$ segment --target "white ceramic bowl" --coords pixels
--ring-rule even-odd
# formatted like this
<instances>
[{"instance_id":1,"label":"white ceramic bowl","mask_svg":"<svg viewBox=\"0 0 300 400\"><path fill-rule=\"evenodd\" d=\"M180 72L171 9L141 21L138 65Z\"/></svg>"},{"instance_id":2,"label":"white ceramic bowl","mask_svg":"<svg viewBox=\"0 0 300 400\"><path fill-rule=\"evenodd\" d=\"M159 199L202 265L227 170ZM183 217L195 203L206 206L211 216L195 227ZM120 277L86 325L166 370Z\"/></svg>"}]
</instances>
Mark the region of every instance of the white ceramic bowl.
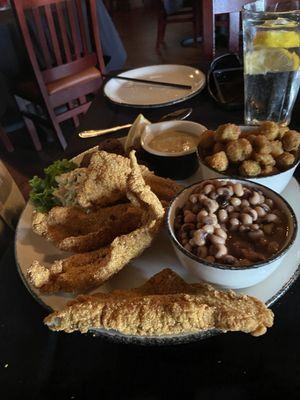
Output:
<instances>
[{"instance_id":1,"label":"white ceramic bowl","mask_svg":"<svg viewBox=\"0 0 300 400\"><path fill-rule=\"evenodd\" d=\"M297 221L294 213L291 207L280 195L269 189L261 185L249 181L238 179L224 179L219 179L207 180L210 181L229 181L233 183L240 183L247 186L259 189L275 202L282 211L287 215L289 231L288 236L280 251L266 261L253 263L246 267L227 265L209 262L196 256L189 252L180 244L175 235L174 230L174 222L176 214L176 210L183 207L192 192L201 182L196 183L182 190L173 200L168 210L167 217L167 224L170 237L176 253L182 265L186 268L199 279L205 281L227 288L236 289L244 288L252 286L266 279L280 264L289 248L293 245L297 231Z\"/></svg>"},{"instance_id":2,"label":"white ceramic bowl","mask_svg":"<svg viewBox=\"0 0 300 400\"><path fill-rule=\"evenodd\" d=\"M216 171L208 166L202 161L199 155L199 161L202 179L224 178L227 177L237 179L245 179L265 186L273 190L278 193L282 192L288 184L292 177L300 161L300 159L292 166L286 170L270 176L250 177L242 177L239 175L229 175L224 172L224 173ZM255 129L258 127L253 127L241 126L241 131Z\"/></svg>"},{"instance_id":3,"label":"white ceramic bowl","mask_svg":"<svg viewBox=\"0 0 300 400\"><path fill-rule=\"evenodd\" d=\"M189 150L173 153L154 150L149 145L150 142L154 137L167 130L173 129L192 134L194 136L200 139L200 136L207 128L197 123L189 121L174 121L169 121L146 125L141 136L141 145L148 156L147 161L151 169L155 171L157 175L164 176L174 179L180 180L185 179L194 174L199 169L199 163L197 151L197 147Z\"/></svg>"},{"instance_id":4,"label":"white ceramic bowl","mask_svg":"<svg viewBox=\"0 0 300 400\"><path fill-rule=\"evenodd\" d=\"M162 151L158 151L153 149L149 146L149 142L156 136L160 134L165 131L173 129L184 132L189 133L199 138L199 141L202 133L208 129L204 126L195 122L178 120L169 121L157 123L146 125L141 136L141 144L144 149L145 150L150 153L159 156L176 157L193 153L197 149L192 149L180 152L174 153L169 153Z\"/></svg>"}]
</instances>

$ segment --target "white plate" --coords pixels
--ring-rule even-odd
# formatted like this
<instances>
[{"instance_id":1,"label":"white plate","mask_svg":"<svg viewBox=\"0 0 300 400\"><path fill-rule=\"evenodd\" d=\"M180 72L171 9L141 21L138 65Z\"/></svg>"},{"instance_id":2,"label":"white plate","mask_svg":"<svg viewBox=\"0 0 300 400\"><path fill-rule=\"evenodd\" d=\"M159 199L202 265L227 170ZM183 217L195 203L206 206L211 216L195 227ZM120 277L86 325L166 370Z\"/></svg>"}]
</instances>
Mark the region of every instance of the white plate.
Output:
<instances>
[{"instance_id":1,"label":"white plate","mask_svg":"<svg viewBox=\"0 0 300 400\"><path fill-rule=\"evenodd\" d=\"M124 72L118 75L127 77L181 84L193 86L191 89L181 89L170 87L125 81L118 79L111 79L104 85L104 93L112 102L126 106L149 107L159 107L177 103L188 99L197 94L205 85L205 75L199 70L192 67L181 65L172 65L166 64L164 65L156 65L139 68Z\"/></svg>"},{"instance_id":2,"label":"white plate","mask_svg":"<svg viewBox=\"0 0 300 400\"><path fill-rule=\"evenodd\" d=\"M28 203L25 208L18 223L16 234L15 252L20 275L28 289L35 299L48 308L59 310L74 296L61 294L51 295L40 294L38 290L32 287L27 278L26 272L33 260L37 260L46 265L50 265L55 259L67 257L67 253L59 250L50 243L34 233L31 228L33 206ZM171 268L188 282L193 282L197 281L179 262L175 254L165 228L156 239L150 248L145 251L140 257L134 260L110 280L99 288L89 293L94 293L98 291L106 292L116 289L125 289L139 286L156 273L167 267ZM293 246L288 252L282 263L274 273L264 281L259 284L240 291L246 294L257 297L269 306L285 293L298 276L300 272L300 235L298 235ZM216 330L203 331L196 334L188 334L184 335L141 337L124 335L114 331L98 330L97 333L119 341L143 344L173 344L202 339L211 336L217 332ZM294 209L299 225L300 223L300 186L294 177L282 194ZM198 171L195 175L182 183L188 185L201 180L200 176Z\"/></svg>"}]
</instances>

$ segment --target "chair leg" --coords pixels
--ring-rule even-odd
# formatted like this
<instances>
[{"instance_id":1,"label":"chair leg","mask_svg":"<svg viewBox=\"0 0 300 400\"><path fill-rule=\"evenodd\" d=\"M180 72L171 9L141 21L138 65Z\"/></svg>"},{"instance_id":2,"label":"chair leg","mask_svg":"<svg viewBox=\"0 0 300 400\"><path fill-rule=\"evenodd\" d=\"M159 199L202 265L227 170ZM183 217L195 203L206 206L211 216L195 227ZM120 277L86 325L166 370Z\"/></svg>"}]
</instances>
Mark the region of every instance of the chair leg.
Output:
<instances>
[{"instance_id":1,"label":"chair leg","mask_svg":"<svg viewBox=\"0 0 300 400\"><path fill-rule=\"evenodd\" d=\"M195 1L194 10L195 14L196 26L197 31L197 35L203 36L202 27L202 13L201 4L196 0Z\"/></svg>"},{"instance_id":2,"label":"chair leg","mask_svg":"<svg viewBox=\"0 0 300 400\"><path fill-rule=\"evenodd\" d=\"M76 128L79 126L79 119L77 115L72 118L74 124ZM71 102L68 103L69 110L74 109L72 108L77 107Z\"/></svg>"},{"instance_id":3,"label":"chair leg","mask_svg":"<svg viewBox=\"0 0 300 400\"><path fill-rule=\"evenodd\" d=\"M53 111L52 110L48 110L50 115L51 121L53 125L55 131L61 145L64 150L66 149L67 145L67 143L61 129L59 124L56 119L56 117Z\"/></svg>"},{"instance_id":4,"label":"chair leg","mask_svg":"<svg viewBox=\"0 0 300 400\"><path fill-rule=\"evenodd\" d=\"M23 120L25 124L33 142L33 143L36 150L37 151L43 150L42 149L41 143L34 124L32 120L24 115L23 113L28 111L27 110L27 105L32 104L27 100L26 100L18 96L15 96L15 99L19 108L19 109L22 114Z\"/></svg>"},{"instance_id":5,"label":"chair leg","mask_svg":"<svg viewBox=\"0 0 300 400\"><path fill-rule=\"evenodd\" d=\"M198 33L197 24L198 26L196 19L194 19L193 22L193 38L195 46L197 43L197 39Z\"/></svg>"},{"instance_id":6,"label":"chair leg","mask_svg":"<svg viewBox=\"0 0 300 400\"><path fill-rule=\"evenodd\" d=\"M197 45L197 42L198 36L201 33L199 28L200 16L200 10L199 1L197 0L193 0L192 10L193 12L193 34L194 44Z\"/></svg>"},{"instance_id":7,"label":"chair leg","mask_svg":"<svg viewBox=\"0 0 300 400\"><path fill-rule=\"evenodd\" d=\"M165 33L166 28L166 24L165 20L162 19L158 21L157 38L156 44L156 48L158 51L161 44L162 42L163 44Z\"/></svg>"},{"instance_id":8,"label":"chair leg","mask_svg":"<svg viewBox=\"0 0 300 400\"><path fill-rule=\"evenodd\" d=\"M34 124L32 120L27 117L23 116L23 119L29 133L33 142L36 151L40 151L42 150L42 146L40 141Z\"/></svg>"},{"instance_id":9,"label":"chair leg","mask_svg":"<svg viewBox=\"0 0 300 400\"><path fill-rule=\"evenodd\" d=\"M79 120L78 116L74 116L76 117L73 117L73 121L76 128L79 126Z\"/></svg>"},{"instance_id":10,"label":"chair leg","mask_svg":"<svg viewBox=\"0 0 300 400\"><path fill-rule=\"evenodd\" d=\"M14 151L14 148L8 136L0 124L0 138L2 141L7 151L10 152Z\"/></svg>"},{"instance_id":11,"label":"chair leg","mask_svg":"<svg viewBox=\"0 0 300 400\"><path fill-rule=\"evenodd\" d=\"M162 3L160 3L158 13L158 19L157 32L156 49L159 50L160 45L164 40L165 33L167 21L166 20L167 18L166 13L164 7Z\"/></svg>"}]
</instances>

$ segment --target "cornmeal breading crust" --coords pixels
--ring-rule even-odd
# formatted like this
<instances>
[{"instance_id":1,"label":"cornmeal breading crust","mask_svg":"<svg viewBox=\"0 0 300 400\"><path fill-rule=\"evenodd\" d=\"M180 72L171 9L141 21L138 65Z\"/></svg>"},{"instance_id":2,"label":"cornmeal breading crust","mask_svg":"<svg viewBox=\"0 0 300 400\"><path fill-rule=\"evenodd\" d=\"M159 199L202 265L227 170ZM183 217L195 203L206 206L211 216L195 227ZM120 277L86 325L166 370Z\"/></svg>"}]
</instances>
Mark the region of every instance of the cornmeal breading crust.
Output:
<instances>
[{"instance_id":1,"label":"cornmeal breading crust","mask_svg":"<svg viewBox=\"0 0 300 400\"><path fill-rule=\"evenodd\" d=\"M47 213L34 212L32 226L34 232L42 236L47 240L53 242L60 250L81 253L96 250L111 243L116 237L126 234L140 227L143 210L130 204L126 195L127 181L131 168L129 159L115 154L110 154L104 151L94 151L89 156L89 168L78 168L57 178L59 185L55 192L64 204L77 204L60 207L54 207ZM155 176L146 167L140 166L144 179L161 201L164 207L167 207L170 201L181 188L178 184L171 180ZM115 204L120 202L127 203L128 204Z\"/></svg>"},{"instance_id":2,"label":"cornmeal breading crust","mask_svg":"<svg viewBox=\"0 0 300 400\"><path fill-rule=\"evenodd\" d=\"M98 208L87 212L78 207L55 207L50 210L48 214L38 212L34 212L32 225L33 231L43 237L47 240L52 242L61 250L79 253L95 250L110 243L118 236L126 234L140 227L143 211L129 203L124 204L118 204L110 207Z\"/></svg>"},{"instance_id":3,"label":"cornmeal breading crust","mask_svg":"<svg viewBox=\"0 0 300 400\"><path fill-rule=\"evenodd\" d=\"M90 208L95 206L102 207L118 202L126 197L126 184L128 176L131 170L129 158L103 151L95 151L92 156L90 163L87 169L86 177L76 192L75 203L84 208ZM150 186L153 192L157 195L160 200L170 201L182 187L172 180L156 176L144 166L140 165L141 171L146 183ZM64 174L64 181L65 181L68 174Z\"/></svg>"},{"instance_id":4,"label":"cornmeal breading crust","mask_svg":"<svg viewBox=\"0 0 300 400\"><path fill-rule=\"evenodd\" d=\"M53 330L71 332L78 330L84 333L91 329L101 328L116 330L127 335L161 335L191 333L214 328L224 331L241 331L257 336L264 334L269 326L273 326L273 313L260 301L250 296L236 294L232 291L219 291L207 284L188 284L170 269L165 269L159 273L155 275L141 287L125 291L119 290L107 294L101 293L89 296L82 295L67 305L63 310L53 312L43 321Z\"/></svg>"},{"instance_id":5,"label":"cornmeal breading crust","mask_svg":"<svg viewBox=\"0 0 300 400\"><path fill-rule=\"evenodd\" d=\"M140 255L152 242L162 223L164 215L164 210L162 205L157 197L145 183L141 174L141 170L136 161L134 152L130 152L131 171L127 179L127 196L133 206L138 207L143 211L141 227L127 234L115 238L109 246L91 252L75 255L62 260L56 260L49 270L37 261L33 262L28 271L28 275L32 284L43 292L50 293L62 291L65 292L83 292L87 290L100 285L113 275L121 270L130 260Z\"/></svg>"}]
</instances>

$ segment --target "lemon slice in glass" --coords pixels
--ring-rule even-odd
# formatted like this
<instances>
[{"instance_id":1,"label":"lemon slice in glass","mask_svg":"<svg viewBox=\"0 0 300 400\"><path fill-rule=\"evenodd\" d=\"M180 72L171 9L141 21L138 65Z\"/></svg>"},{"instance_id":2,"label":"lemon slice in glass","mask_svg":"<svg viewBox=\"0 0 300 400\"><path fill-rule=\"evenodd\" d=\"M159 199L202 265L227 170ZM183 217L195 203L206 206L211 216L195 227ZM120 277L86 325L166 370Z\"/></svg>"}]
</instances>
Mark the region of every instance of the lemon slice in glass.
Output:
<instances>
[{"instance_id":1,"label":"lemon slice in glass","mask_svg":"<svg viewBox=\"0 0 300 400\"><path fill-rule=\"evenodd\" d=\"M272 48L276 47L277 48L294 48L300 46L300 38L299 33L294 31L280 30L276 30L272 29L267 31L258 31L255 36L253 42L254 46L259 47Z\"/></svg>"},{"instance_id":2,"label":"lemon slice in glass","mask_svg":"<svg viewBox=\"0 0 300 400\"><path fill-rule=\"evenodd\" d=\"M268 28L266 29L272 28L276 28L280 29L285 28L293 28L297 26L299 26L299 22L294 20L280 17L273 19L265 20L263 24L257 26L261 28Z\"/></svg>"},{"instance_id":3,"label":"lemon slice in glass","mask_svg":"<svg viewBox=\"0 0 300 400\"><path fill-rule=\"evenodd\" d=\"M245 73L253 75L256 74L264 74L268 72L283 72L294 71L298 70L300 65L299 56L294 52L292 52L284 48L263 48L259 49L256 49L250 52L247 52L245 56Z\"/></svg>"}]
</instances>

